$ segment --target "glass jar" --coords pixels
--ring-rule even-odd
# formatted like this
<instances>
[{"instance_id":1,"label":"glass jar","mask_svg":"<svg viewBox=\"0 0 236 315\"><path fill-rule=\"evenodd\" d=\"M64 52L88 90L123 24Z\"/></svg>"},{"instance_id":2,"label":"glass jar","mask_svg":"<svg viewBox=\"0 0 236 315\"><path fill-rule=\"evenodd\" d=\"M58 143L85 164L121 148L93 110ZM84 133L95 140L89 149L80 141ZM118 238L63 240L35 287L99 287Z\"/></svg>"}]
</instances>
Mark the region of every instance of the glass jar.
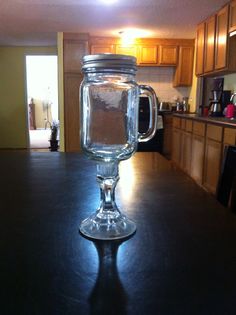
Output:
<instances>
[{"instance_id":1,"label":"glass jar","mask_svg":"<svg viewBox=\"0 0 236 315\"><path fill-rule=\"evenodd\" d=\"M81 145L84 152L92 159L97 160L97 180L100 186L101 194L101 199L100 206L96 213L81 223L80 231L86 236L99 239L114 239L126 237L134 232L136 228L135 224L125 216L121 214L115 202L115 196L114 192L116 184L119 178L118 169L118 163L122 160L128 159L136 152L139 141L147 141L153 137L156 131L157 117L157 111L156 96L154 91L151 87L137 84L135 80L135 75L137 70L136 63L136 58L131 56L110 54L101 54L84 56L82 70L84 74L84 78L81 84L80 92L81 120ZM139 97L142 93L149 97L150 115L150 122L147 132L139 134L138 129Z\"/></svg>"}]
</instances>

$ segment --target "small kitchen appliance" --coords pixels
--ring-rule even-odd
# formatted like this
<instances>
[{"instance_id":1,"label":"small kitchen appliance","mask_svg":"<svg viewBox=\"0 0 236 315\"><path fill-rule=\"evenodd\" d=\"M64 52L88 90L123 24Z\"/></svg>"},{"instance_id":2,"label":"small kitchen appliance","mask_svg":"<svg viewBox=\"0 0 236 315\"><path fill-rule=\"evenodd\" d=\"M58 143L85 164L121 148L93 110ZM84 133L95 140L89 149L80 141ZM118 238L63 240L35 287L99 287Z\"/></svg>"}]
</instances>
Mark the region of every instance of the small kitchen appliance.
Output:
<instances>
[{"instance_id":1,"label":"small kitchen appliance","mask_svg":"<svg viewBox=\"0 0 236 315\"><path fill-rule=\"evenodd\" d=\"M213 98L211 100L210 98L209 111L209 116L215 117L219 117L223 116L222 113L221 99L222 95L222 90L212 90L212 94Z\"/></svg>"},{"instance_id":2,"label":"small kitchen appliance","mask_svg":"<svg viewBox=\"0 0 236 315\"><path fill-rule=\"evenodd\" d=\"M228 104L226 108L226 113L225 117L230 119L234 117L235 113L235 108L234 104Z\"/></svg>"},{"instance_id":3,"label":"small kitchen appliance","mask_svg":"<svg viewBox=\"0 0 236 315\"><path fill-rule=\"evenodd\" d=\"M188 112L189 110L188 98L189 99L188 97L183 97L183 101L182 102L183 106L183 110L184 112Z\"/></svg>"},{"instance_id":4,"label":"small kitchen appliance","mask_svg":"<svg viewBox=\"0 0 236 315\"><path fill-rule=\"evenodd\" d=\"M224 114L224 111L227 106L227 105L231 103L231 90L223 90L222 92L221 101L222 111Z\"/></svg>"},{"instance_id":5,"label":"small kitchen appliance","mask_svg":"<svg viewBox=\"0 0 236 315\"><path fill-rule=\"evenodd\" d=\"M142 142L138 142L138 144L137 151L144 152L157 152L162 153L163 147L164 133L164 129L157 123L157 128L158 130L153 138L148 141ZM150 116L150 101L148 97L144 95L140 97L139 98L139 130L138 128L139 133L144 133L148 130L149 126ZM167 106L165 110L162 104L161 106L157 98L157 103L159 108L158 113L157 121L158 123L160 121L161 117L170 111ZM170 104L168 103L164 103L168 105Z\"/></svg>"},{"instance_id":6,"label":"small kitchen appliance","mask_svg":"<svg viewBox=\"0 0 236 315\"><path fill-rule=\"evenodd\" d=\"M236 93L233 93L230 98L230 101L226 108L225 114L226 118L234 118L236 110L236 105L235 107L234 99L236 95Z\"/></svg>"}]
</instances>

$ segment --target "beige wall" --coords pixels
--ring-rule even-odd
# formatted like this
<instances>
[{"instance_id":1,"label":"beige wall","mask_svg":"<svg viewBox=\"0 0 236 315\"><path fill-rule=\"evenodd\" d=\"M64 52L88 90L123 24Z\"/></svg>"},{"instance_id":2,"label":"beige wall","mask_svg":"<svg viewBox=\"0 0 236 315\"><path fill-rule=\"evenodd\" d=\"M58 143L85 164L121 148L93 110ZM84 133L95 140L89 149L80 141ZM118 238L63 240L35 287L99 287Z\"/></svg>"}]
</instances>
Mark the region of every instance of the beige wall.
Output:
<instances>
[{"instance_id":1,"label":"beige wall","mask_svg":"<svg viewBox=\"0 0 236 315\"><path fill-rule=\"evenodd\" d=\"M232 93L236 92L236 73L232 73L234 74L225 75L224 78L224 90L231 90Z\"/></svg>"},{"instance_id":2,"label":"beige wall","mask_svg":"<svg viewBox=\"0 0 236 315\"><path fill-rule=\"evenodd\" d=\"M25 57L27 55L53 54L57 54L57 47L0 47L0 148L27 148L28 138L27 119L26 88Z\"/></svg>"}]
</instances>

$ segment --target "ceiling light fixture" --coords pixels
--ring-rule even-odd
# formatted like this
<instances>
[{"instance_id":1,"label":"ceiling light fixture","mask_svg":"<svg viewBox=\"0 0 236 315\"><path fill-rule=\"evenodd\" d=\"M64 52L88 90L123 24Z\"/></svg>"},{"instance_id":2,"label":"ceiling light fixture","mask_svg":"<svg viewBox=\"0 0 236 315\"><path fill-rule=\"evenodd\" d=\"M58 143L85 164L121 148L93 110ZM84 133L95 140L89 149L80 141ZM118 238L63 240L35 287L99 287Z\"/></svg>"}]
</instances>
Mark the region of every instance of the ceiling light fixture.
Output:
<instances>
[{"instance_id":1,"label":"ceiling light fixture","mask_svg":"<svg viewBox=\"0 0 236 315\"><path fill-rule=\"evenodd\" d=\"M136 29L126 29L118 32L120 37L121 37L121 43L123 46L127 45L131 45L135 43L136 38L150 37L151 33L152 32L144 30Z\"/></svg>"},{"instance_id":2,"label":"ceiling light fixture","mask_svg":"<svg viewBox=\"0 0 236 315\"><path fill-rule=\"evenodd\" d=\"M130 45L134 44L135 40L135 35L131 32L124 31L120 31L119 34L121 38L121 44L124 46Z\"/></svg>"},{"instance_id":3,"label":"ceiling light fixture","mask_svg":"<svg viewBox=\"0 0 236 315\"><path fill-rule=\"evenodd\" d=\"M100 0L105 4L110 5L115 3L118 1L116 0Z\"/></svg>"},{"instance_id":4,"label":"ceiling light fixture","mask_svg":"<svg viewBox=\"0 0 236 315\"><path fill-rule=\"evenodd\" d=\"M229 36L231 37L236 35L236 31L234 31L230 33Z\"/></svg>"}]
</instances>

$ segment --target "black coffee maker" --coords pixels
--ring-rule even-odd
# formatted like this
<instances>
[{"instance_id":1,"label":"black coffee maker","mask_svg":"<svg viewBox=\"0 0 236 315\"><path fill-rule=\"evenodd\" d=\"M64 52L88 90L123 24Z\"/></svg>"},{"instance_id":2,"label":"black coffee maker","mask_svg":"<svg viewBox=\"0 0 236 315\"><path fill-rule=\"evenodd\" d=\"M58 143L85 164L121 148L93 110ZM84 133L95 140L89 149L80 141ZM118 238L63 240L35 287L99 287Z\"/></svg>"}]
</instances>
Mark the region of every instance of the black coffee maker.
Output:
<instances>
[{"instance_id":1,"label":"black coffee maker","mask_svg":"<svg viewBox=\"0 0 236 315\"><path fill-rule=\"evenodd\" d=\"M208 110L209 116L214 117L219 117L223 116L222 111L221 99L222 95L222 90L212 90L212 98L210 100L209 108Z\"/></svg>"},{"instance_id":2,"label":"black coffee maker","mask_svg":"<svg viewBox=\"0 0 236 315\"><path fill-rule=\"evenodd\" d=\"M231 101L231 97L232 93L231 90L224 90L222 91L221 102L223 116L225 111L225 110L228 104L232 103L231 102L230 99Z\"/></svg>"},{"instance_id":3,"label":"black coffee maker","mask_svg":"<svg viewBox=\"0 0 236 315\"><path fill-rule=\"evenodd\" d=\"M224 78L220 77L216 77L218 78L213 78L211 85L212 89L211 91L212 95L213 96L209 99L210 101L208 109L208 115L214 117L219 117L223 116L222 99L222 95L224 83Z\"/></svg>"}]
</instances>

